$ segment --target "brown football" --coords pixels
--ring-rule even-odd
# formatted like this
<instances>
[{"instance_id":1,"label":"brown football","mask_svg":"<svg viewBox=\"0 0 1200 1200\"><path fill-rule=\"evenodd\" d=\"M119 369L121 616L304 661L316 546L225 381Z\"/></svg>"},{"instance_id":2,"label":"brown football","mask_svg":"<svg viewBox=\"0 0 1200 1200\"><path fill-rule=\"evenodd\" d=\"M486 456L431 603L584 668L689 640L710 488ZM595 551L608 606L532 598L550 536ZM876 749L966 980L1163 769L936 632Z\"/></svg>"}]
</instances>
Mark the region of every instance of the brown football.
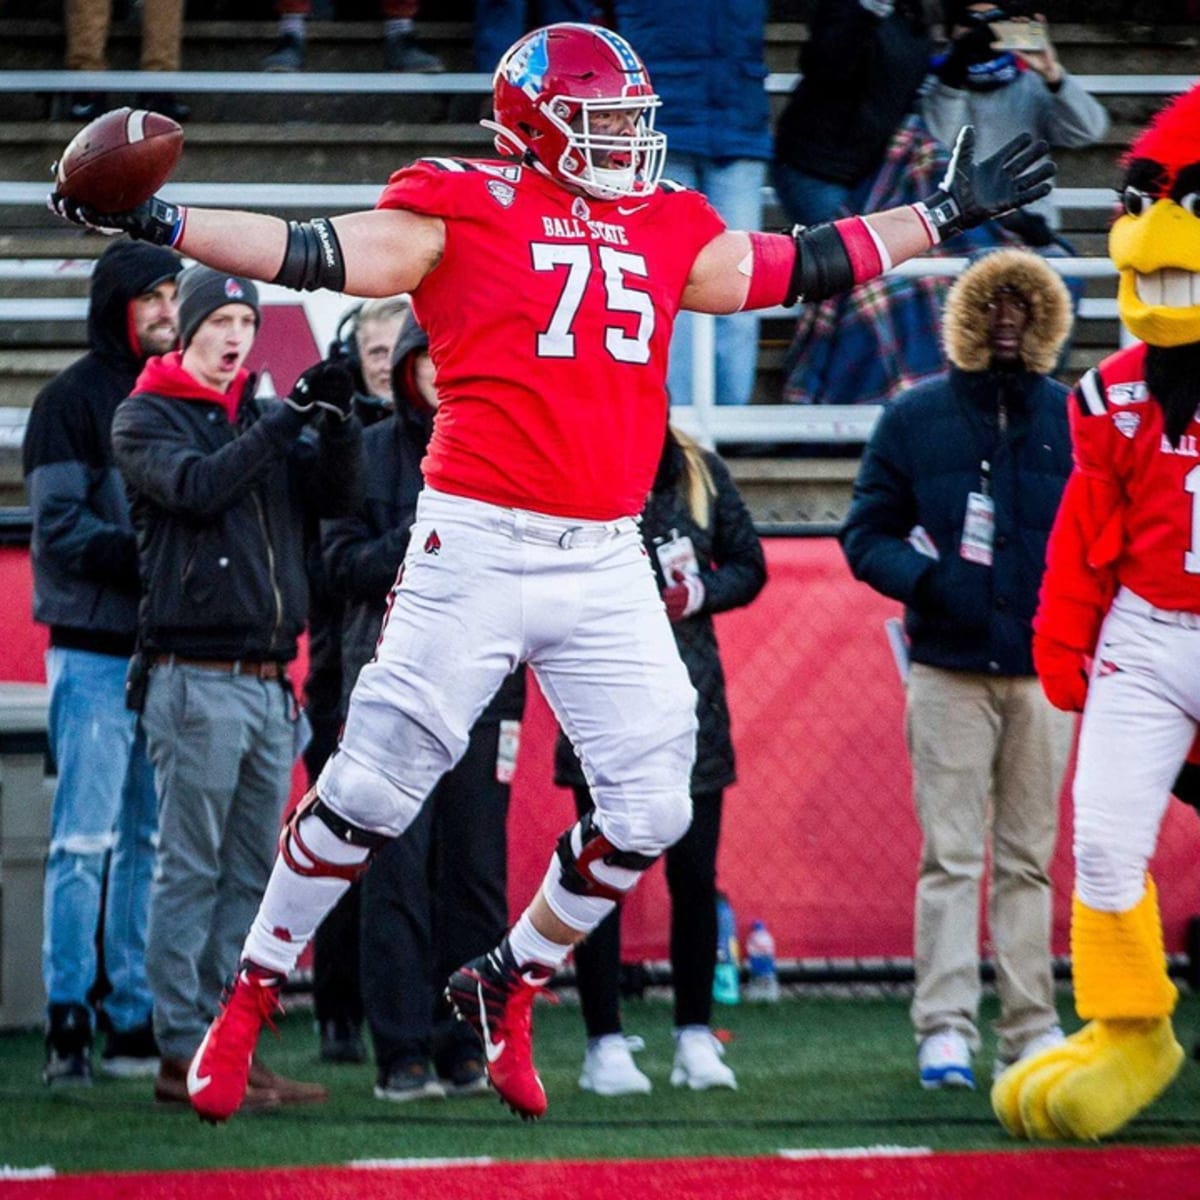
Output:
<instances>
[{"instance_id":1,"label":"brown football","mask_svg":"<svg viewBox=\"0 0 1200 1200\"><path fill-rule=\"evenodd\" d=\"M124 107L102 114L79 131L65 149L58 163L56 185L59 192L102 213L117 213L133 208L153 195L169 177L181 153L184 133L178 123L161 114Z\"/></svg>"}]
</instances>

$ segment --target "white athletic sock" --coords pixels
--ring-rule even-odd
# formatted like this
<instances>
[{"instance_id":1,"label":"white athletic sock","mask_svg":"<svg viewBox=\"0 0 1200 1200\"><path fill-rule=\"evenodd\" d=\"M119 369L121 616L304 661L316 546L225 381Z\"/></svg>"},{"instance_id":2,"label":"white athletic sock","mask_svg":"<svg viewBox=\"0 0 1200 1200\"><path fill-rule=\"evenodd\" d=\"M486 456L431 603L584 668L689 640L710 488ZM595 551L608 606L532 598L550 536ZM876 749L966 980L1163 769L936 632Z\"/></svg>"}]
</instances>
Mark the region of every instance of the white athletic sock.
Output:
<instances>
[{"instance_id":1,"label":"white athletic sock","mask_svg":"<svg viewBox=\"0 0 1200 1200\"><path fill-rule=\"evenodd\" d=\"M279 19L278 30L280 36L294 36L304 41L306 37L306 15L299 13L281 15Z\"/></svg>"},{"instance_id":2,"label":"white athletic sock","mask_svg":"<svg viewBox=\"0 0 1200 1200\"><path fill-rule=\"evenodd\" d=\"M572 947L551 941L536 930L527 910L521 916L508 935L510 947L517 965L534 962L556 971L565 960Z\"/></svg>"},{"instance_id":3,"label":"white athletic sock","mask_svg":"<svg viewBox=\"0 0 1200 1200\"><path fill-rule=\"evenodd\" d=\"M289 973L321 921L349 887L349 881L335 876L312 876L296 874L281 853L277 858L260 906L244 945L243 956L260 965L285 975ZM309 815L299 823L300 837L313 855L327 862L343 865L363 863L369 855L369 850L342 841L317 817ZM300 863L308 865L310 861L293 838L292 852Z\"/></svg>"},{"instance_id":4,"label":"white athletic sock","mask_svg":"<svg viewBox=\"0 0 1200 1200\"><path fill-rule=\"evenodd\" d=\"M414 22L412 18L388 18L383 21L383 30L385 38L389 38L393 36L406 36L412 34L414 27Z\"/></svg>"}]
</instances>

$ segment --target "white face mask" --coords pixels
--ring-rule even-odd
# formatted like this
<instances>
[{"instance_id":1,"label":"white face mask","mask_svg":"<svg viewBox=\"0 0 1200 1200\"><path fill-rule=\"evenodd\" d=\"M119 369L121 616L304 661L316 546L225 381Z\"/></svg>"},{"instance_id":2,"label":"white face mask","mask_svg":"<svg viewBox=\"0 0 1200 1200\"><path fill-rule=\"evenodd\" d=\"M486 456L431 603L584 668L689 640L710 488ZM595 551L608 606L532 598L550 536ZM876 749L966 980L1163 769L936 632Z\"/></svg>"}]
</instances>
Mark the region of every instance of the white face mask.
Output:
<instances>
[{"instance_id":1,"label":"white face mask","mask_svg":"<svg viewBox=\"0 0 1200 1200\"><path fill-rule=\"evenodd\" d=\"M649 194L657 187L665 164L666 136L654 130L654 111L661 103L658 97L637 96L624 100L559 97L542 111L566 136L569 145L556 166L562 176L595 198L608 199ZM578 130L567 119L567 114L578 105ZM613 158L621 165L605 165Z\"/></svg>"}]
</instances>

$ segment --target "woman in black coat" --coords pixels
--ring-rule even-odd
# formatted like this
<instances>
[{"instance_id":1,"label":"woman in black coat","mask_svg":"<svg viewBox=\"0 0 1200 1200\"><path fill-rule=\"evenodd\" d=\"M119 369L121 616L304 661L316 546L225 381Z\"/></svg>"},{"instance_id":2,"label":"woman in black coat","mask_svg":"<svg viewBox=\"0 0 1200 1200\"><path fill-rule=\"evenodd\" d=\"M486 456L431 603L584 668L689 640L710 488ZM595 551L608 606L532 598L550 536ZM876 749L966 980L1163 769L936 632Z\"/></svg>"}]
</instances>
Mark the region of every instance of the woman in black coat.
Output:
<instances>
[{"instance_id":1,"label":"woman in black coat","mask_svg":"<svg viewBox=\"0 0 1200 1200\"><path fill-rule=\"evenodd\" d=\"M683 659L697 693L697 755L691 781L693 821L686 835L666 852L666 876L671 899L670 954L673 980L676 1047L671 1083L698 1089L720 1086L736 1088L735 1078L709 1028L716 952L716 862L724 789L735 781L735 764L724 680L712 615L752 602L767 581L764 555L749 513L723 461L680 432L669 427L656 480L643 512L642 534ZM604 1096L648 1092L652 1083L634 1064L621 1024L619 1004L620 912L619 907L574 952L588 1046L579 1086ZM561 732L555 754L555 783L573 788L580 816L593 807L581 766Z\"/></svg>"}]
</instances>

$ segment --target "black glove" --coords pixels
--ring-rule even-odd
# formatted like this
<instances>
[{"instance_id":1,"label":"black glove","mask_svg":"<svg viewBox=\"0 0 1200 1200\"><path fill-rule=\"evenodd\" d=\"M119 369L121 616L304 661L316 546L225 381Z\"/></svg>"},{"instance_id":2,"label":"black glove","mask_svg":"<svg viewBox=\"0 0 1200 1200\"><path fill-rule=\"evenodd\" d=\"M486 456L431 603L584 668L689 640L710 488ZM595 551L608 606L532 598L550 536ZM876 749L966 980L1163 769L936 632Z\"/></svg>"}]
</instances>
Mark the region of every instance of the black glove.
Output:
<instances>
[{"instance_id":1,"label":"black glove","mask_svg":"<svg viewBox=\"0 0 1200 1200\"><path fill-rule=\"evenodd\" d=\"M991 44L995 39L990 26L981 22L973 22L967 31L950 42L946 56L936 71L937 78L948 87L962 90L966 85L969 66L992 59L999 51L993 50Z\"/></svg>"},{"instance_id":2,"label":"black glove","mask_svg":"<svg viewBox=\"0 0 1200 1200\"><path fill-rule=\"evenodd\" d=\"M171 204L155 196L132 209L119 213L101 213L54 190L47 198L47 206L59 216L76 224L108 233L124 232L133 238L162 246L174 247L182 231L185 212L184 207Z\"/></svg>"},{"instance_id":3,"label":"black glove","mask_svg":"<svg viewBox=\"0 0 1200 1200\"><path fill-rule=\"evenodd\" d=\"M934 194L916 206L929 223L935 242L940 242L960 232L1044 197L1051 191L1056 167L1048 157L1049 145L1043 140L1035 141L1028 132L1020 134L987 159L977 164L974 160L975 131L971 125L960 128L946 172Z\"/></svg>"},{"instance_id":4,"label":"black glove","mask_svg":"<svg viewBox=\"0 0 1200 1200\"><path fill-rule=\"evenodd\" d=\"M298 379L284 402L296 411L311 417L323 412L335 415L341 421L348 420L352 414L354 387L352 372L343 360L322 360L304 371Z\"/></svg>"}]
</instances>

